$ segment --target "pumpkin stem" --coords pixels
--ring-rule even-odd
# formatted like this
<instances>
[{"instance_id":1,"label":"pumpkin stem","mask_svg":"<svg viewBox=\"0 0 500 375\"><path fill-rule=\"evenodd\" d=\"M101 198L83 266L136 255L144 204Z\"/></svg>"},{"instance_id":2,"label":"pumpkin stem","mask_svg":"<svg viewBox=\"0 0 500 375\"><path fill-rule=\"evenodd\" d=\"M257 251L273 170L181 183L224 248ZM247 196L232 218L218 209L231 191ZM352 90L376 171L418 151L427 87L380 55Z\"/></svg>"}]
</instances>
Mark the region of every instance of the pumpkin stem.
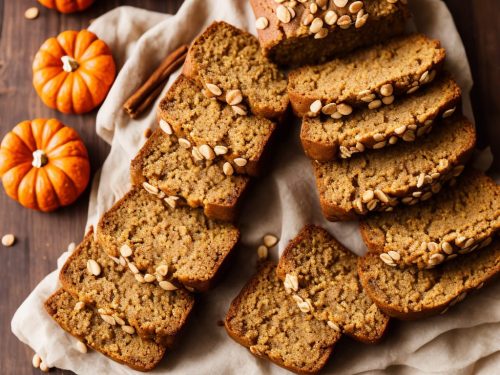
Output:
<instances>
[{"instance_id":1,"label":"pumpkin stem","mask_svg":"<svg viewBox=\"0 0 500 375\"><path fill-rule=\"evenodd\" d=\"M33 157L32 166L36 168L40 168L47 164L48 162L48 158L44 151L42 150L37 150L32 153Z\"/></svg>"},{"instance_id":2,"label":"pumpkin stem","mask_svg":"<svg viewBox=\"0 0 500 375\"><path fill-rule=\"evenodd\" d=\"M69 56L66 55L61 57L61 61L63 62L63 70L69 73L74 71L79 68L79 63L73 58Z\"/></svg>"}]
</instances>

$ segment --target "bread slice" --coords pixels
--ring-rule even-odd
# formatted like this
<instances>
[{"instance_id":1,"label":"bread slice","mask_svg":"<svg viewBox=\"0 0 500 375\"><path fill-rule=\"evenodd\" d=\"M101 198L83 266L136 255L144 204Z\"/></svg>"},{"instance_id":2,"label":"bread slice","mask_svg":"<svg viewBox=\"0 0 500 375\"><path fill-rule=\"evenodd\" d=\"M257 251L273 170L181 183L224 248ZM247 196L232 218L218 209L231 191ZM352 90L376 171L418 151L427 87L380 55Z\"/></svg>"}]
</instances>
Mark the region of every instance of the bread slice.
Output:
<instances>
[{"instance_id":1,"label":"bread slice","mask_svg":"<svg viewBox=\"0 0 500 375\"><path fill-rule=\"evenodd\" d=\"M302 67L291 72L289 76L288 91L294 112L299 116L316 116L321 112L338 117L350 114L353 106L366 106L373 109L393 102L395 96L414 93L420 86L430 83L434 78L441 67L445 57L445 50L440 47L439 41L430 39L419 33L406 36L398 37L377 45L356 51L344 57L338 58L321 65Z\"/></svg>"},{"instance_id":2,"label":"bread slice","mask_svg":"<svg viewBox=\"0 0 500 375\"><path fill-rule=\"evenodd\" d=\"M357 256L344 247L323 228L312 225L307 225L290 242L281 257L277 269L277 274L280 279L285 282L285 286L290 286L289 278L295 279L297 288L294 295L298 302L309 301L312 307L311 313L315 318L328 324L337 330L365 343L375 343L381 339L389 323L389 318L381 312L365 293L358 278L357 269Z\"/></svg>"},{"instance_id":3,"label":"bread slice","mask_svg":"<svg viewBox=\"0 0 500 375\"><path fill-rule=\"evenodd\" d=\"M379 149L395 144L401 140L410 142L421 136L430 132L433 124L440 124L435 120L445 117L449 117L455 110L460 100L461 92L459 87L449 74L445 74L428 87L411 96L406 97L391 104L374 110L362 109L349 116L337 120L327 116L303 118L300 138L306 155L313 159L321 161L328 161L338 158L348 158L357 153L370 149Z\"/></svg>"},{"instance_id":4,"label":"bread slice","mask_svg":"<svg viewBox=\"0 0 500 375\"><path fill-rule=\"evenodd\" d=\"M176 136L167 134L160 129L156 129L136 156L131 163L131 180L134 185L141 186L146 183L152 191L158 191L159 197L166 198L174 205L188 205L192 207L202 207L206 216L212 219L228 221L233 221L237 215L240 203L249 183L249 177L242 175L228 174L224 172L224 161L195 160L190 150L180 145Z\"/></svg>"},{"instance_id":5,"label":"bread slice","mask_svg":"<svg viewBox=\"0 0 500 375\"><path fill-rule=\"evenodd\" d=\"M359 215L364 215L372 211L392 211L394 206L401 204L412 205L426 200L439 191L444 184L460 174L474 147L475 141L475 130L473 125L464 117L453 117L444 121L428 136L408 144L399 144L380 152L376 150L358 154L350 158L331 162L312 162L322 209L327 219L333 221L354 219Z\"/></svg>"},{"instance_id":6,"label":"bread slice","mask_svg":"<svg viewBox=\"0 0 500 375\"><path fill-rule=\"evenodd\" d=\"M478 171L470 170L462 175L458 180L456 186L443 192L437 197L419 205L408 208L395 209L391 215L375 215L362 221L360 227L362 236L370 251L380 254L381 259L390 265L411 266L415 265L419 268L431 268L443 262L484 247L491 243L492 239L500 229L500 187L490 178Z\"/></svg>"},{"instance_id":7,"label":"bread slice","mask_svg":"<svg viewBox=\"0 0 500 375\"><path fill-rule=\"evenodd\" d=\"M387 266L381 261L377 254L369 253L359 260L358 270L362 284L370 298L387 314L396 318L408 320L426 317L447 311L449 307L463 300L468 293L481 288L500 272L500 241L496 240L482 251L473 253L446 263L439 267L427 270L423 270L413 267L402 269Z\"/></svg>"},{"instance_id":8,"label":"bread slice","mask_svg":"<svg viewBox=\"0 0 500 375\"><path fill-rule=\"evenodd\" d=\"M240 106L240 110L234 109L238 112L246 112L248 107L255 115L271 118L282 118L288 106L289 100L286 89L287 81L284 73L279 71L276 65L263 56L256 37L225 22L214 22L199 36L194 40L189 50L184 64L183 73L188 77L195 80L207 89L207 93L236 106ZM231 90L238 90L243 99L241 103L236 100L228 100L232 93L237 93Z\"/></svg>"},{"instance_id":9,"label":"bread slice","mask_svg":"<svg viewBox=\"0 0 500 375\"><path fill-rule=\"evenodd\" d=\"M323 368L331 354L335 343L339 340L341 334L327 326L326 323L316 320L309 314L303 313L292 299L287 294L281 282L276 276L276 266L270 262L263 265L259 272L252 278L232 302L225 320L225 326L228 333L235 341L248 348L252 354L269 360L293 372L304 374L314 374Z\"/></svg>"},{"instance_id":10,"label":"bread slice","mask_svg":"<svg viewBox=\"0 0 500 375\"><path fill-rule=\"evenodd\" d=\"M208 98L201 92L201 88L191 80L181 75L174 83L159 105L159 118L168 124L163 126L171 127L176 135L186 139L201 152L205 151L206 156L211 159L220 155L229 162L238 173L246 173L254 176L258 175L263 154L267 145L276 129L276 124L265 118L252 115L242 116L237 114L226 104L213 98Z\"/></svg>"},{"instance_id":11,"label":"bread slice","mask_svg":"<svg viewBox=\"0 0 500 375\"><path fill-rule=\"evenodd\" d=\"M124 245L130 254L127 259L143 274L155 275L160 267L168 267L168 278L181 283L188 288L204 291L211 287L214 282L219 269L239 240L239 230L232 224L214 221L206 218L201 210L184 207L172 208L165 202L157 198L142 188L134 188L129 192L104 214L99 223L97 233L98 241L108 254L115 257L122 255Z\"/></svg>"},{"instance_id":12,"label":"bread slice","mask_svg":"<svg viewBox=\"0 0 500 375\"><path fill-rule=\"evenodd\" d=\"M88 305L80 305L77 299L60 288L44 304L46 310L59 326L89 347L120 363L139 371L149 371L156 367L164 356L165 346L158 344L153 341L144 339L137 335L130 326L126 326L125 330L119 325L110 325L102 319L94 308Z\"/></svg>"},{"instance_id":13,"label":"bread slice","mask_svg":"<svg viewBox=\"0 0 500 375\"><path fill-rule=\"evenodd\" d=\"M259 39L264 55L268 56L277 63L284 66L297 66L307 64L316 64L327 60L336 55L347 53L357 48L377 43L404 32L406 20L409 14L406 1L366 0L362 2L362 9L350 8L354 1L341 8L332 1L317 2L318 6L314 13L311 13L311 2L304 1L294 2L290 1L283 5L281 1L269 0L250 0L257 22L261 24L257 29ZM277 14L280 4L293 10L291 20L286 23L280 21ZM319 21L321 27L316 27Z\"/></svg>"},{"instance_id":14,"label":"bread slice","mask_svg":"<svg viewBox=\"0 0 500 375\"><path fill-rule=\"evenodd\" d=\"M132 326L142 338L151 338L163 343L167 341L180 332L193 308L194 300L193 296L184 289L166 290L162 289L156 282L152 283L140 280L131 272L127 261L110 258L95 241L91 230L68 259L61 270L59 278L63 288L81 301L96 307L103 318L113 323L125 322L124 324Z\"/></svg>"}]
</instances>

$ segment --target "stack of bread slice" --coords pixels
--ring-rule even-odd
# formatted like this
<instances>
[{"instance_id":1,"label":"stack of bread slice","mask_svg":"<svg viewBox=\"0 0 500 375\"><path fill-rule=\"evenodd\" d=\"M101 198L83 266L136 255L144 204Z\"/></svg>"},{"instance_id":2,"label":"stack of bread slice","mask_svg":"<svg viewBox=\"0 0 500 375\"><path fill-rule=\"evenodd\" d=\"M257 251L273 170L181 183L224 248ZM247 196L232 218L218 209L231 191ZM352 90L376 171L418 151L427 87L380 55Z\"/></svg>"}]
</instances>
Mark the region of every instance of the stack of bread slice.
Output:
<instances>
[{"instance_id":1,"label":"stack of bread slice","mask_svg":"<svg viewBox=\"0 0 500 375\"><path fill-rule=\"evenodd\" d=\"M236 219L238 207L252 176L259 175L265 155L288 106L287 80L277 67L261 54L257 38L223 22L216 22L195 40L189 50L182 75L177 79L161 102L158 111L159 125L131 163L132 189L104 214L94 232L89 232L64 265L60 274L61 288L45 302L45 308L60 326L85 344L117 361L142 371L154 369L186 324L195 303L194 292L205 292L213 286L221 269L239 240L239 229L231 222Z\"/></svg>"}]
</instances>

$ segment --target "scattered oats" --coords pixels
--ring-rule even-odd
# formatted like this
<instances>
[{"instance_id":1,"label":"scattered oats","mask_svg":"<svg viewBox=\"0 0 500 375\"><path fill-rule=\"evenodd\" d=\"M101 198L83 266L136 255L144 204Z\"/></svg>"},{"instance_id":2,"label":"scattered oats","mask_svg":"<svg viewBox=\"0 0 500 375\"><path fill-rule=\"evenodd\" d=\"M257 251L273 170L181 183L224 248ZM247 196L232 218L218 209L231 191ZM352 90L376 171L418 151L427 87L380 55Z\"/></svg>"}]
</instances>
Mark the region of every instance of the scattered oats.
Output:
<instances>
[{"instance_id":1,"label":"scattered oats","mask_svg":"<svg viewBox=\"0 0 500 375\"><path fill-rule=\"evenodd\" d=\"M210 146L206 144L204 144L200 146L199 145L198 149L200 153L205 159L209 160L213 160L215 157L216 156L214 152Z\"/></svg>"},{"instance_id":2,"label":"scattered oats","mask_svg":"<svg viewBox=\"0 0 500 375\"><path fill-rule=\"evenodd\" d=\"M236 158L233 160L236 165L240 167L244 167L247 163L247 160L243 158Z\"/></svg>"},{"instance_id":3,"label":"scattered oats","mask_svg":"<svg viewBox=\"0 0 500 375\"><path fill-rule=\"evenodd\" d=\"M457 166L453 168L452 175L455 177L459 176L463 171L464 169L464 165L457 165Z\"/></svg>"},{"instance_id":4,"label":"scattered oats","mask_svg":"<svg viewBox=\"0 0 500 375\"><path fill-rule=\"evenodd\" d=\"M334 3L337 7L342 8L346 6L348 2L348 0L333 0Z\"/></svg>"},{"instance_id":5,"label":"scattered oats","mask_svg":"<svg viewBox=\"0 0 500 375\"><path fill-rule=\"evenodd\" d=\"M165 120L161 119L159 122L160 127L162 131L166 133L168 135L172 135L173 133L171 126Z\"/></svg>"},{"instance_id":6,"label":"scattered oats","mask_svg":"<svg viewBox=\"0 0 500 375\"><path fill-rule=\"evenodd\" d=\"M380 259L385 263L390 266L396 267L395 266L397 265L394 262L393 258L389 255L385 253L383 253L379 255Z\"/></svg>"},{"instance_id":7,"label":"scattered oats","mask_svg":"<svg viewBox=\"0 0 500 375\"><path fill-rule=\"evenodd\" d=\"M311 311L310 304L308 302L304 301L303 302L297 303L297 305L301 312L306 313L310 312Z\"/></svg>"},{"instance_id":8,"label":"scattered oats","mask_svg":"<svg viewBox=\"0 0 500 375\"><path fill-rule=\"evenodd\" d=\"M116 323L122 326L125 325L125 321L117 315L114 315L114 320L115 318Z\"/></svg>"},{"instance_id":9,"label":"scattered oats","mask_svg":"<svg viewBox=\"0 0 500 375\"><path fill-rule=\"evenodd\" d=\"M416 187L419 188L423 186L425 179L425 173L422 172L417 178Z\"/></svg>"},{"instance_id":10,"label":"scattered oats","mask_svg":"<svg viewBox=\"0 0 500 375\"><path fill-rule=\"evenodd\" d=\"M382 142L375 143L372 147L374 149L380 149L386 146L386 141L382 141Z\"/></svg>"},{"instance_id":11,"label":"scattered oats","mask_svg":"<svg viewBox=\"0 0 500 375\"><path fill-rule=\"evenodd\" d=\"M388 83L390 84L385 84L381 87L380 92L383 96L387 97L392 95L393 93L393 88L392 84Z\"/></svg>"},{"instance_id":12,"label":"scattered oats","mask_svg":"<svg viewBox=\"0 0 500 375\"><path fill-rule=\"evenodd\" d=\"M362 195L362 200L365 204L366 203L370 201L373 200L374 196L374 192L371 190L366 190Z\"/></svg>"},{"instance_id":13,"label":"scattered oats","mask_svg":"<svg viewBox=\"0 0 500 375\"><path fill-rule=\"evenodd\" d=\"M371 201L367 203L367 207L369 211L373 211L377 206L378 204L378 200L374 199L372 200Z\"/></svg>"},{"instance_id":14,"label":"scattered oats","mask_svg":"<svg viewBox=\"0 0 500 375\"><path fill-rule=\"evenodd\" d=\"M427 243L427 249L432 252L438 251L439 247L437 243L432 241Z\"/></svg>"},{"instance_id":15,"label":"scattered oats","mask_svg":"<svg viewBox=\"0 0 500 375\"><path fill-rule=\"evenodd\" d=\"M290 22L292 18L288 8L282 5L281 5L277 7L276 11L276 15L279 20L280 21L285 24Z\"/></svg>"},{"instance_id":16,"label":"scattered oats","mask_svg":"<svg viewBox=\"0 0 500 375\"><path fill-rule=\"evenodd\" d=\"M131 262L127 264L129 265L128 266L131 272L135 274L139 274L139 270L135 264L136 263Z\"/></svg>"},{"instance_id":17,"label":"scattered oats","mask_svg":"<svg viewBox=\"0 0 500 375\"><path fill-rule=\"evenodd\" d=\"M337 111L336 113L335 111L335 113L331 115L331 118L335 119L339 119L342 118L342 114L341 113Z\"/></svg>"},{"instance_id":18,"label":"scattered oats","mask_svg":"<svg viewBox=\"0 0 500 375\"><path fill-rule=\"evenodd\" d=\"M303 20L303 25L308 26L310 25L314 18L314 15L310 13L308 14L307 14Z\"/></svg>"},{"instance_id":19,"label":"scattered oats","mask_svg":"<svg viewBox=\"0 0 500 375\"><path fill-rule=\"evenodd\" d=\"M317 13L318 9L318 5L314 2L312 2L309 7L309 10L311 14L313 14Z\"/></svg>"},{"instance_id":20,"label":"scattered oats","mask_svg":"<svg viewBox=\"0 0 500 375\"><path fill-rule=\"evenodd\" d=\"M147 182L143 182L142 187L148 192L152 194L158 194L159 190L158 188L152 185Z\"/></svg>"},{"instance_id":21,"label":"scattered oats","mask_svg":"<svg viewBox=\"0 0 500 375\"><path fill-rule=\"evenodd\" d=\"M121 256L120 255L119 262L121 266L126 266L127 264L127 262L125 258Z\"/></svg>"},{"instance_id":22,"label":"scattered oats","mask_svg":"<svg viewBox=\"0 0 500 375\"><path fill-rule=\"evenodd\" d=\"M235 113L241 116L245 116L248 113L245 107L241 104L237 105L232 105L231 107Z\"/></svg>"},{"instance_id":23,"label":"scattered oats","mask_svg":"<svg viewBox=\"0 0 500 375\"><path fill-rule=\"evenodd\" d=\"M404 134L402 138L403 140L407 142L411 142L415 140L416 139L415 132L411 130L407 130Z\"/></svg>"},{"instance_id":24,"label":"scattered oats","mask_svg":"<svg viewBox=\"0 0 500 375\"><path fill-rule=\"evenodd\" d=\"M486 239L481 242L480 247L481 248L483 248L491 244L492 240L492 237L487 237Z\"/></svg>"},{"instance_id":25,"label":"scattered oats","mask_svg":"<svg viewBox=\"0 0 500 375\"><path fill-rule=\"evenodd\" d=\"M470 238L464 243L464 247L467 248L471 247L474 243L476 241L472 238Z\"/></svg>"},{"instance_id":26,"label":"scattered oats","mask_svg":"<svg viewBox=\"0 0 500 375\"><path fill-rule=\"evenodd\" d=\"M131 335L135 333L135 329L131 326L127 325L123 325L122 327L121 325L122 330L127 333Z\"/></svg>"},{"instance_id":27,"label":"scattered oats","mask_svg":"<svg viewBox=\"0 0 500 375\"><path fill-rule=\"evenodd\" d=\"M373 140L377 142L384 140L384 135L380 133L377 133L373 135Z\"/></svg>"},{"instance_id":28,"label":"scattered oats","mask_svg":"<svg viewBox=\"0 0 500 375\"><path fill-rule=\"evenodd\" d=\"M335 323L329 320L327 322L328 327L329 327L337 332L340 332L341 331L339 326Z\"/></svg>"},{"instance_id":29,"label":"scattered oats","mask_svg":"<svg viewBox=\"0 0 500 375\"><path fill-rule=\"evenodd\" d=\"M422 191L416 191L412 193L412 196L416 198L418 198L422 195Z\"/></svg>"},{"instance_id":30,"label":"scattered oats","mask_svg":"<svg viewBox=\"0 0 500 375\"><path fill-rule=\"evenodd\" d=\"M260 30L266 29L268 27L269 23L268 19L265 17L259 17L256 21L256 28Z\"/></svg>"},{"instance_id":31,"label":"scattered oats","mask_svg":"<svg viewBox=\"0 0 500 375\"><path fill-rule=\"evenodd\" d=\"M1 240L3 246L8 247L12 246L15 242L16 239L14 235L12 234L7 234L3 236Z\"/></svg>"},{"instance_id":32,"label":"scattered oats","mask_svg":"<svg viewBox=\"0 0 500 375\"><path fill-rule=\"evenodd\" d=\"M115 320L112 316L103 314L100 314L101 318L107 323L111 325L116 325L116 321Z\"/></svg>"},{"instance_id":33,"label":"scattered oats","mask_svg":"<svg viewBox=\"0 0 500 375\"><path fill-rule=\"evenodd\" d=\"M199 148L193 147L191 151L191 153L195 161L203 161L204 159L203 155L202 155L198 149Z\"/></svg>"},{"instance_id":34,"label":"scattered oats","mask_svg":"<svg viewBox=\"0 0 500 375\"><path fill-rule=\"evenodd\" d=\"M123 244L120 248L120 254L124 257L126 258L131 256L132 254L132 250L127 244Z\"/></svg>"},{"instance_id":35,"label":"scattered oats","mask_svg":"<svg viewBox=\"0 0 500 375\"><path fill-rule=\"evenodd\" d=\"M216 145L213 149L216 155L223 155L228 153L228 148L225 146L220 145Z\"/></svg>"},{"instance_id":36,"label":"scattered oats","mask_svg":"<svg viewBox=\"0 0 500 375\"><path fill-rule=\"evenodd\" d=\"M453 248L450 243L445 241L441 245L442 251L449 255L453 253Z\"/></svg>"},{"instance_id":37,"label":"scattered oats","mask_svg":"<svg viewBox=\"0 0 500 375\"><path fill-rule=\"evenodd\" d=\"M411 94L415 92L419 89L419 88L418 84L417 86L415 86L406 91L407 94Z\"/></svg>"},{"instance_id":38,"label":"scattered oats","mask_svg":"<svg viewBox=\"0 0 500 375\"><path fill-rule=\"evenodd\" d=\"M216 85L211 83L206 83L206 87L212 94L216 96L220 96L222 94L222 90Z\"/></svg>"},{"instance_id":39,"label":"scattered oats","mask_svg":"<svg viewBox=\"0 0 500 375\"><path fill-rule=\"evenodd\" d=\"M314 36L315 39L320 39L325 38L328 34L328 29L326 28L321 28Z\"/></svg>"},{"instance_id":40,"label":"scattered oats","mask_svg":"<svg viewBox=\"0 0 500 375\"><path fill-rule=\"evenodd\" d=\"M35 353L32 359L32 364L34 368L39 368L42 361L41 357L36 353Z\"/></svg>"},{"instance_id":41,"label":"scattered oats","mask_svg":"<svg viewBox=\"0 0 500 375\"><path fill-rule=\"evenodd\" d=\"M444 112L442 116L442 118L446 118L449 117L455 112L456 108L456 107L449 109Z\"/></svg>"},{"instance_id":42,"label":"scattered oats","mask_svg":"<svg viewBox=\"0 0 500 375\"><path fill-rule=\"evenodd\" d=\"M431 265L435 265L439 264L443 262L445 258L444 255L438 253L430 256L429 260L429 264Z\"/></svg>"},{"instance_id":43,"label":"scattered oats","mask_svg":"<svg viewBox=\"0 0 500 375\"><path fill-rule=\"evenodd\" d=\"M374 192L375 196L382 202L384 203L388 203L389 202L389 198L387 196L382 190L378 189L377 188Z\"/></svg>"},{"instance_id":44,"label":"scattered oats","mask_svg":"<svg viewBox=\"0 0 500 375\"><path fill-rule=\"evenodd\" d=\"M340 16L337 22L337 25L342 28L344 29L348 28L351 24L351 20L350 16L346 15Z\"/></svg>"},{"instance_id":45,"label":"scattered oats","mask_svg":"<svg viewBox=\"0 0 500 375\"><path fill-rule=\"evenodd\" d=\"M163 289L167 291L173 291L178 289L175 285L170 282L165 280L166 281L161 281L159 284L159 286Z\"/></svg>"},{"instance_id":46,"label":"scattered oats","mask_svg":"<svg viewBox=\"0 0 500 375\"><path fill-rule=\"evenodd\" d=\"M369 16L370 15L366 14L360 16L360 12L361 14L363 11L362 9L358 14L358 15L355 22L355 28L357 29L363 27L367 21L367 20Z\"/></svg>"},{"instance_id":47,"label":"scattered oats","mask_svg":"<svg viewBox=\"0 0 500 375\"><path fill-rule=\"evenodd\" d=\"M93 259L89 259L87 262L87 269L91 274L95 276L99 276L101 272L101 268L99 264L94 260Z\"/></svg>"},{"instance_id":48,"label":"scattered oats","mask_svg":"<svg viewBox=\"0 0 500 375\"><path fill-rule=\"evenodd\" d=\"M397 143L397 142L399 138L395 136L391 136L389 139L389 144L393 145L393 144Z\"/></svg>"},{"instance_id":49,"label":"scattered oats","mask_svg":"<svg viewBox=\"0 0 500 375\"><path fill-rule=\"evenodd\" d=\"M177 200L178 202L179 197L175 196L169 196L164 199L165 203L167 203L171 208L175 209L177 205Z\"/></svg>"},{"instance_id":50,"label":"scattered oats","mask_svg":"<svg viewBox=\"0 0 500 375\"><path fill-rule=\"evenodd\" d=\"M359 152L363 152L365 149L364 145L360 142L357 142L355 148L356 146L356 148Z\"/></svg>"},{"instance_id":51,"label":"scattered oats","mask_svg":"<svg viewBox=\"0 0 500 375\"><path fill-rule=\"evenodd\" d=\"M420 197L421 201L425 201L431 198L433 194L434 193L427 191L429 192L427 192Z\"/></svg>"},{"instance_id":52,"label":"scattered oats","mask_svg":"<svg viewBox=\"0 0 500 375\"><path fill-rule=\"evenodd\" d=\"M169 271L168 265L164 264L162 264L156 268L156 272L160 275L162 276L166 276L168 273L168 269Z\"/></svg>"},{"instance_id":53,"label":"scattered oats","mask_svg":"<svg viewBox=\"0 0 500 375\"><path fill-rule=\"evenodd\" d=\"M350 4L349 8L349 12L354 14L361 10L362 9L364 4L363 3L362 1L354 1L354 2Z\"/></svg>"},{"instance_id":54,"label":"scattered oats","mask_svg":"<svg viewBox=\"0 0 500 375\"><path fill-rule=\"evenodd\" d=\"M427 80L429 76L429 71L425 71L421 76L419 80L420 83L425 83Z\"/></svg>"},{"instance_id":55,"label":"scattered oats","mask_svg":"<svg viewBox=\"0 0 500 375\"><path fill-rule=\"evenodd\" d=\"M349 115L351 114L353 110L352 107L344 103L341 103L337 105L337 109L339 113L345 116Z\"/></svg>"},{"instance_id":56,"label":"scattered oats","mask_svg":"<svg viewBox=\"0 0 500 375\"><path fill-rule=\"evenodd\" d=\"M393 96L386 96L388 97L384 97L380 100L382 100L383 104L388 105L392 104L394 101L395 97Z\"/></svg>"},{"instance_id":57,"label":"scattered oats","mask_svg":"<svg viewBox=\"0 0 500 375\"><path fill-rule=\"evenodd\" d=\"M382 106L382 101L380 100L374 100L368 104L368 108L372 110L375 109L376 109Z\"/></svg>"},{"instance_id":58,"label":"scattered oats","mask_svg":"<svg viewBox=\"0 0 500 375\"><path fill-rule=\"evenodd\" d=\"M243 99L243 97L241 91L238 89L234 89L236 90L229 90L226 94L226 102L230 105L236 105L241 103Z\"/></svg>"},{"instance_id":59,"label":"scattered oats","mask_svg":"<svg viewBox=\"0 0 500 375\"><path fill-rule=\"evenodd\" d=\"M310 107L310 111L314 114L316 114L321 110L322 106L322 104L320 100L315 100L315 101L311 103Z\"/></svg>"},{"instance_id":60,"label":"scattered oats","mask_svg":"<svg viewBox=\"0 0 500 375\"><path fill-rule=\"evenodd\" d=\"M39 9L35 7L30 7L25 11L24 16L26 19L31 20L36 19L39 15Z\"/></svg>"},{"instance_id":61,"label":"scattered oats","mask_svg":"<svg viewBox=\"0 0 500 375\"><path fill-rule=\"evenodd\" d=\"M336 112L337 108L336 104L334 103L330 103L323 106L321 110L323 114L327 115L331 115Z\"/></svg>"},{"instance_id":62,"label":"scattered oats","mask_svg":"<svg viewBox=\"0 0 500 375\"><path fill-rule=\"evenodd\" d=\"M79 301L75 304L74 309L74 311L80 311L85 307L85 303L83 301Z\"/></svg>"},{"instance_id":63,"label":"scattered oats","mask_svg":"<svg viewBox=\"0 0 500 375\"><path fill-rule=\"evenodd\" d=\"M295 291L299 290L298 289L298 280L297 276L290 274L286 274L284 284L285 288L288 289Z\"/></svg>"},{"instance_id":64,"label":"scattered oats","mask_svg":"<svg viewBox=\"0 0 500 375\"><path fill-rule=\"evenodd\" d=\"M87 353L87 347L83 342L79 341L78 341L76 345L76 348L79 352L84 354Z\"/></svg>"},{"instance_id":65,"label":"scattered oats","mask_svg":"<svg viewBox=\"0 0 500 375\"><path fill-rule=\"evenodd\" d=\"M262 260L267 259L268 255L268 249L266 246L262 245L260 245L257 249L257 254L259 259Z\"/></svg>"},{"instance_id":66,"label":"scattered oats","mask_svg":"<svg viewBox=\"0 0 500 375\"><path fill-rule=\"evenodd\" d=\"M178 137L178 142L180 146L186 149L190 148L191 147L191 143L185 138L181 138L183 137L179 138Z\"/></svg>"},{"instance_id":67,"label":"scattered oats","mask_svg":"<svg viewBox=\"0 0 500 375\"><path fill-rule=\"evenodd\" d=\"M315 17L311 24L309 30L312 33L316 33L320 31L323 26L323 21L322 19L317 17L316 19Z\"/></svg>"},{"instance_id":68,"label":"scattered oats","mask_svg":"<svg viewBox=\"0 0 500 375\"><path fill-rule=\"evenodd\" d=\"M234 169L232 165L228 162L225 162L223 165L223 171L225 175L229 176L233 175L234 171Z\"/></svg>"},{"instance_id":69,"label":"scattered oats","mask_svg":"<svg viewBox=\"0 0 500 375\"><path fill-rule=\"evenodd\" d=\"M148 283L154 282L156 279L156 277L154 275L146 273L144 276L144 281L146 281Z\"/></svg>"},{"instance_id":70,"label":"scattered oats","mask_svg":"<svg viewBox=\"0 0 500 375\"><path fill-rule=\"evenodd\" d=\"M145 281L145 280L142 274L138 273L137 272L134 276L137 282L138 281L140 283L144 283Z\"/></svg>"},{"instance_id":71,"label":"scattered oats","mask_svg":"<svg viewBox=\"0 0 500 375\"><path fill-rule=\"evenodd\" d=\"M462 236L458 236L455 240L455 244L458 246L462 247L463 243L464 244L467 239L466 237Z\"/></svg>"},{"instance_id":72,"label":"scattered oats","mask_svg":"<svg viewBox=\"0 0 500 375\"><path fill-rule=\"evenodd\" d=\"M271 234L268 234L263 237L263 242L266 247L270 248L276 245L278 242L279 241L277 237Z\"/></svg>"},{"instance_id":73,"label":"scattered oats","mask_svg":"<svg viewBox=\"0 0 500 375\"><path fill-rule=\"evenodd\" d=\"M394 130L395 134L400 135L404 133L405 133L406 129L406 126L404 125L399 127Z\"/></svg>"},{"instance_id":74,"label":"scattered oats","mask_svg":"<svg viewBox=\"0 0 500 375\"><path fill-rule=\"evenodd\" d=\"M398 262L401 258L400 254L396 251L391 250L392 251L388 251L387 255L388 254L393 260L397 262L397 260Z\"/></svg>"},{"instance_id":75,"label":"scattered oats","mask_svg":"<svg viewBox=\"0 0 500 375\"><path fill-rule=\"evenodd\" d=\"M330 11L327 11L324 17L324 20L327 25L333 25L337 22L338 18L338 16L336 12L332 10L328 10Z\"/></svg>"}]
</instances>

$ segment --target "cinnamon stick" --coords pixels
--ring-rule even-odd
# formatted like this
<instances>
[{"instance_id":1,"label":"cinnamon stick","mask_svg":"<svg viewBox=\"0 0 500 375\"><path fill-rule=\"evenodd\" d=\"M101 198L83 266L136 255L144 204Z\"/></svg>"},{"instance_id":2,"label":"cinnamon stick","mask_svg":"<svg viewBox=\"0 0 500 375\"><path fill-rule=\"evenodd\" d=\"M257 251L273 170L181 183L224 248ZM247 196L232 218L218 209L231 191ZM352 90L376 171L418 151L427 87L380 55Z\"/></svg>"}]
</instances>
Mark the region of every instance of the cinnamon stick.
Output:
<instances>
[{"instance_id":1,"label":"cinnamon stick","mask_svg":"<svg viewBox=\"0 0 500 375\"><path fill-rule=\"evenodd\" d=\"M161 92L165 83L171 74L182 64L186 57L188 48L188 45L182 45L167 56L164 60L143 85L127 100L123 106L124 110L128 113L131 118L136 118L141 114L154 102Z\"/></svg>"}]
</instances>

